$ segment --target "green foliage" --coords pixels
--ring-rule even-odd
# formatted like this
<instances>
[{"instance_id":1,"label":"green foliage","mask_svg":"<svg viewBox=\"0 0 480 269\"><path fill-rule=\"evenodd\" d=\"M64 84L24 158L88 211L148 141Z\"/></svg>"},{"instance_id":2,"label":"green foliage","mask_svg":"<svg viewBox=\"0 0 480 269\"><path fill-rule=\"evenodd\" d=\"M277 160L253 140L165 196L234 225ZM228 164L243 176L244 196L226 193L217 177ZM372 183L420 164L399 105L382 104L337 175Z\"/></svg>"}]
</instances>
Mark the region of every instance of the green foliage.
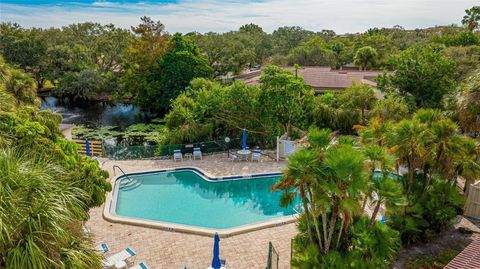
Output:
<instances>
[{"instance_id":1,"label":"green foliage","mask_svg":"<svg viewBox=\"0 0 480 269\"><path fill-rule=\"evenodd\" d=\"M83 70L77 73L69 73L64 76L59 80L60 86L56 91L58 95L68 97L73 100L86 100L93 99L99 93L102 82L102 76L94 70Z\"/></svg>"},{"instance_id":2,"label":"green foliage","mask_svg":"<svg viewBox=\"0 0 480 269\"><path fill-rule=\"evenodd\" d=\"M367 84L354 84L343 91L341 93L338 97L338 102L341 106L343 108L358 110L361 112L362 121L365 122L366 118L365 112L371 109L377 100L375 96L375 91Z\"/></svg>"},{"instance_id":3,"label":"green foliage","mask_svg":"<svg viewBox=\"0 0 480 269\"><path fill-rule=\"evenodd\" d=\"M457 71L458 71L457 81L461 81L468 77L472 71L480 67L480 46L461 46L457 47L451 46L453 47L448 47L443 50L444 55L451 60L455 62Z\"/></svg>"},{"instance_id":4,"label":"green foliage","mask_svg":"<svg viewBox=\"0 0 480 269\"><path fill-rule=\"evenodd\" d=\"M467 46L480 45L480 38L476 35L473 33L469 31L462 31L462 32L450 34L447 34L439 36L434 36L432 39L433 42L439 43L443 44L447 46Z\"/></svg>"},{"instance_id":5,"label":"green foliage","mask_svg":"<svg viewBox=\"0 0 480 269\"><path fill-rule=\"evenodd\" d=\"M294 48L308 39L314 33L304 29L300 27L296 26L289 27L288 25L284 27L280 27L272 33L273 53L281 55L286 55Z\"/></svg>"},{"instance_id":6,"label":"green foliage","mask_svg":"<svg viewBox=\"0 0 480 269\"><path fill-rule=\"evenodd\" d=\"M417 175L414 182L415 186L414 191L409 198L409 205L402 210L392 212L387 223L393 228L401 232L402 243L412 243L418 241L424 241L432 239L437 234L452 225L452 219L456 217L461 212L464 201L463 197L451 183L439 178L433 178L428 188L424 188L425 177L421 175Z\"/></svg>"},{"instance_id":7,"label":"green foliage","mask_svg":"<svg viewBox=\"0 0 480 269\"><path fill-rule=\"evenodd\" d=\"M83 139L87 138L89 139L96 140L100 140L116 138L117 136L121 135L121 132L117 131L117 127L113 126L102 126L99 128L89 128L85 126L81 125L76 125L73 130L72 132L72 136L76 138Z\"/></svg>"},{"instance_id":8,"label":"green foliage","mask_svg":"<svg viewBox=\"0 0 480 269\"><path fill-rule=\"evenodd\" d=\"M355 125L361 124L362 120L362 108L365 112L365 106L369 107L373 101L369 99L371 89L366 89L363 91L364 86L361 85L353 87L347 91L340 94L329 92L315 97L313 103L311 112L312 123L319 128L328 128L339 132L343 134L353 134ZM357 101L353 102L349 99L353 95L351 94L358 90L362 91L362 97L357 99L357 96L354 97ZM361 98L367 103L360 104L359 102Z\"/></svg>"},{"instance_id":9,"label":"green foliage","mask_svg":"<svg viewBox=\"0 0 480 269\"><path fill-rule=\"evenodd\" d=\"M396 73L383 77L387 80L386 84L398 90L401 94L410 95L414 98L416 105L420 107L441 107L442 98L448 93L452 91L454 86L455 70L455 66L453 62L446 58L438 48L431 46L417 46L406 50L391 58L391 64ZM383 87L384 92L387 87Z\"/></svg>"},{"instance_id":10,"label":"green foliage","mask_svg":"<svg viewBox=\"0 0 480 269\"><path fill-rule=\"evenodd\" d=\"M335 57L333 52L328 48L327 44L321 37L317 36L313 36L303 43L296 47L292 49L287 57L287 64L289 65L298 64L304 66L335 66Z\"/></svg>"},{"instance_id":11,"label":"green foliage","mask_svg":"<svg viewBox=\"0 0 480 269\"><path fill-rule=\"evenodd\" d=\"M39 105L39 101L37 97L33 79L28 75L4 62L3 56L2 58L0 54L0 91L3 91L5 94L4 99L10 99L8 96L15 98L17 100L10 100L9 102L5 102L5 107L11 105L15 106L16 105L24 104L31 105ZM12 106L9 110L13 110Z\"/></svg>"},{"instance_id":12,"label":"green foliage","mask_svg":"<svg viewBox=\"0 0 480 269\"><path fill-rule=\"evenodd\" d=\"M393 153L396 158L397 167L404 166L408 171L401 179L404 194L407 198L407 203L391 200L396 206L389 205L387 211L388 224L400 232L403 243L410 243L428 240L448 227L455 216L460 213L464 202L463 198L456 188L456 179L460 174L471 180L473 175L480 176L480 164L475 160L478 156L478 144L473 139L461 136L455 123L444 117L440 110L420 109L413 115L412 119L405 119L399 122L389 122L385 119L379 118L372 119L369 126L360 130L363 144L366 145L366 153L370 160L380 160L374 149L380 146L388 146L388 153ZM378 189L378 202L382 200L382 189L392 193L397 187L388 185ZM373 166L384 171L392 168ZM378 182L374 181L372 191Z\"/></svg>"},{"instance_id":13,"label":"green foliage","mask_svg":"<svg viewBox=\"0 0 480 269\"><path fill-rule=\"evenodd\" d=\"M212 72L205 58L199 52L194 43L185 38L181 34L177 33L172 37L171 42L172 49L165 54L160 64L160 67L162 71L162 77L160 81L161 89L161 94L155 94L149 98L149 107L158 110L165 110L170 106L170 102L180 94L189 84L192 79L197 78L208 78Z\"/></svg>"},{"instance_id":14,"label":"green foliage","mask_svg":"<svg viewBox=\"0 0 480 269\"><path fill-rule=\"evenodd\" d=\"M354 63L362 69L360 70L366 70L372 67L376 64L377 55L377 51L373 48L369 46L365 46L357 50L354 57Z\"/></svg>"},{"instance_id":15,"label":"green foliage","mask_svg":"<svg viewBox=\"0 0 480 269\"><path fill-rule=\"evenodd\" d=\"M162 142L166 144L175 144L199 141L212 140L226 136L239 137L241 129L246 128L251 138L262 144L272 143L276 136L287 132L292 135L298 130L308 128L308 109L311 105L313 100L313 91L305 84L301 78L295 78L291 72L268 66L263 77L261 86L248 86L240 82L236 82L229 86L222 86L218 83L202 79L194 79L186 93L180 95L172 102L172 109L165 117L168 130L167 141Z\"/></svg>"},{"instance_id":16,"label":"green foliage","mask_svg":"<svg viewBox=\"0 0 480 269\"><path fill-rule=\"evenodd\" d=\"M306 268L311 269L326 268L359 268L363 269L384 268L388 268L390 262L394 260L400 248L400 240L399 233L386 225L376 222L372 228L368 228L368 218L364 217L355 220L355 224L349 229L348 233L351 237L349 245L345 245L343 249L329 252L322 255L314 245L308 244L304 224L305 218L303 215L299 221L300 232L293 240L293 246L292 268Z\"/></svg>"},{"instance_id":17,"label":"green foliage","mask_svg":"<svg viewBox=\"0 0 480 269\"><path fill-rule=\"evenodd\" d=\"M69 173L48 158L25 152L14 150L0 149L0 165L2 172L0 183L2 191L0 195L1 207L0 221L2 225L0 233L0 254L3 258L1 263L8 268L53 268L65 266L75 260L75 268L92 268L101 266L100 258L88 245L81 241L77 244L71 244L76 241L75 230L81 230L81 222L89 217L84 202L89 195L82 189L72 185ZM67 257L55 254L66 253L70 253Z\"/></svg>"},{"instance_id":18,"label":"green foliage","mask_svg":"<svg viewBox=\"0 0 480 269\"><path fill-rule=\"evenodd\" d=\"M419 256L409 260L406 265L406 269L428 268L433 269L442 269L461 252L457 250L445 250L438 254L434 256L426 255Z\"/></svg>"},{"instance_id":19,"label":"green foliage","mask_svg":"<svg viewBox=\"0 0 480 269\"><path fill-rule=\"evenodd\" d=\"M88 22L79 24L73 24L60 29L56 28L43 29L35 28L25 29L16 24L4 23L0 24L0 51L9 63L18 65L25 71L31 73L38 89L43 89L48 81L56 87L68 87L68 85L63 85L63 81L68 84L74 77L85 76L76 73L86 70L92 70L98 74L102 81L113 82L118 78L118 68L122 61L121 56L131 37L128 31L115 27L111 24L104 25ZM98 82L101 91L112 92L108 85ZM80 94L84 97L88 94ZM74 96L78 95L75 91ZM65 94L69 94L68 90Z\"/></svg>"},{"instance_id":20,"label":"green foliage","mask_svg":"<svg viewBox=\"0 0 480 269\"><path fill-rule=\"evenodd\" d=\"M18 84L11 68L6 65L1 65L2 80L0 86L0 94L7 98L1 101L14 102L7 106L0 106L0 168L3 172L0 176L0 235L0 267L15 268L96 268L101 266L101 259L91 247L88 239L83 235L82 226L89 216L88 212L89 208L99 206L105 202L106 193L111 190L111 184L106 180L108 173L100 169L97 161L77 153L77 145L63 138L58 128L61 116L48 111L43 111L34 106L37 103L18 95L18 99L11 93L5 91L7 83Z\"/></svg>"},{"instance_id":21,"label":"green foliage","mask_svg":"<svg viewBox=\"0 0 480 269\"><path fill-rule=\"evenodd\" d=\"M369 30L364 34L357 37L353 40L354 44L354 48L357 53L363 48L369 48L364 50L366 57L362 56L363 59L367 59L374 60L374 62L363 62L366 63L373 64L372 68L373 67L389 67L388 61L391 55L395 54L398 49L394 44L393 36L396 31L391 32L387 30L383 31L383 29L377 31ZM368 49L370 48L374 50Z\"/></svg>"},{"instance_id":22,"label":"green foliage","mask_svg":"<svg viewBox=\"0 0 480 269\"><path fill-rule=\"evenodd\" d=\"M478 69L473 72L471 76L467 78L463 84L462 84L460 92L457 94L456 103L456 109L458 116L460 126L464 131L469 132L480 132L480 69Z\"/></svg>"},{"instance_id":23,"label":"green foliage","mask_svg":"<svg viewBox=\"0 0 480 269\"><path fill-rule=\"evenodd\" d=\"M466 15L464 16L462 20L462 24L467 27L468 30L473 31L479 27L480 17L480 6L473 6L472 8L465 10Z\"/></svg>"},{"instance_id":24,"label":"green foliage","mask_svg":"<svg viewBox=\"0 0 480 269\"><path fill-rule=\"evenodd\" d=\"M409 113L409 109L407 104L403 98L399 96L389 95L384 99L380 100L376 102L371 111L369 116L375 117L379 117L385 120L392 120L397 121L407 117Z\"/></svg>"},{"instance_id":25,"label":"green foliage","mask_svg":"<svg viewBox=\"0 0 480 269\"><path fill-rule=\"evenodd\" d=\"M246 67L255 62L256 55L252 49L248 47L239 36L238 32L229 32L224 34L220 34L211 32L203 35L197 34L188 37L193 39L206 58L213 71L213 77L217 77L226 76L230 74L239 74Z\"/></svg>"}]
</instances>

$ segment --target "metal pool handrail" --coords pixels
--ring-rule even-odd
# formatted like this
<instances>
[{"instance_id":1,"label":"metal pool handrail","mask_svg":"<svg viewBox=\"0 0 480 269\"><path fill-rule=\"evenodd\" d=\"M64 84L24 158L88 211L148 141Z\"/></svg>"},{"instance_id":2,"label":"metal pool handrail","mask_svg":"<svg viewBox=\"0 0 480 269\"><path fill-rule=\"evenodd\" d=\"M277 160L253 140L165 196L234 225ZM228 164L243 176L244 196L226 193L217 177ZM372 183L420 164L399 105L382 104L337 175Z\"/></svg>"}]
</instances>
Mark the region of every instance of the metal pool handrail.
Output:
<instances>
[{"instance_id":1,"label":"metal pool handrail","mask_svg":"<svg viewBox=\"0 0 480 269\"><path fill-rule=\"evenodd\" d=\"M114 165L112 169L113 169L114 176L116 176L115 169L116 168L118 168L129 181L133 181L132 180L118 165Z\"/></svg>"}]
</instances>

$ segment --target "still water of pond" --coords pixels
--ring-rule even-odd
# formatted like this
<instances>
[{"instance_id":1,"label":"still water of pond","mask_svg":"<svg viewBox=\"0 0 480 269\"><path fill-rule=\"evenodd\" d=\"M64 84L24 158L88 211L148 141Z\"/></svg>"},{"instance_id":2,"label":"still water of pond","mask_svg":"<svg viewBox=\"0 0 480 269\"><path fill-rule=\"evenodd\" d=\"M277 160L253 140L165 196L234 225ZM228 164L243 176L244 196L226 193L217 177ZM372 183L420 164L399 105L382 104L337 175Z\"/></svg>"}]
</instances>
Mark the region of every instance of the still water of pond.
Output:
<instances>
[{"instance_id":1,"label":"still water of pond","mask_svg":"<svg viewBox=\"0 0 480 269\"><path fill-rule=\"evenodd\" d=\"M42 97L41 109L49 109L62 115L63 119L62 123L82 124L90 127L113 126L117 126L123 129L133 124L140 123L147 123L156 116L150 113L141 111L139 108L131 104L93 101L84 102L68 103L57 97Z\"/></svg>"}]
</instances>

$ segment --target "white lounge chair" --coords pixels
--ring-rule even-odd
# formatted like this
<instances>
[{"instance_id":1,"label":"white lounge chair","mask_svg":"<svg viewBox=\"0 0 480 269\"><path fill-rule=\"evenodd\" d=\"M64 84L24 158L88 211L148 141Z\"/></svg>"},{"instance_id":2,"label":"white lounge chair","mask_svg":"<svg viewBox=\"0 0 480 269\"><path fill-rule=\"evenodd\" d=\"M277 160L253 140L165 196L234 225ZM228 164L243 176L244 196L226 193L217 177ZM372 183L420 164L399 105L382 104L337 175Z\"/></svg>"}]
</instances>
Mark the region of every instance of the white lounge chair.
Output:
<instances>
[{"instance_id":1,"label":"white lounge chair","mask_svg":"<svg viewBox=\"0 0 480 269\"><path fill-rule=\"evenodd\" d=\"M229 160L233 162L239 159L239 158L236 153L232 152L229 152L228 157L229 155Z\"/></svg>"},{"instance_id":2,"label":"white lounge chair","mask_svg":"<svg viewBox=\"0 0 480 269\"><path fill-rule=\"evenodd\" d=\"M261 151L258 149L254 149L251 157L251 161L254 162L252 161L256 161L260 162L261 155Z\"/></svg>"},{"instance_id":3,"label":"white lounge chair","mask_svg":"<svg viewBox=\"0 0 480 269\"><path fill-rule=\"evenodd\" d=\"M132 269L148 269L148 265L147 267L146 263L142 262L141 263L135 266L129 268Z\"/></svg>"},{"instance_id":4,"label":"white lounge chair","mask_svg":"<svg viewBox=\"0 0 480 269\"><path fill-rule=\"evenodd\" d=\"M202 157L202 153L200 148L194 148L193 151L193 158L194 160L198 158L200 158L201 161Z\"/></svg>"},{"instance_id":5,"label":"white lounge chair","mask_svg":"<svg viewBox=\"0 0 480 269\"><path fill-rule=\"evenodd\" d=\"M129 259L136 256L136 254L131 248L127 247L127 248L105 259L103 263L105 268L112 268L117 263L122 261L126 263L127 264L132 265L134 261L129 261Z\"/></svg>"},{"instance_id":6,"label":"white lounge chair","mask_svg":"<svg viewBox=\"0 0 480 269\"><path fill-rule=\"evenodd\" d=\"M183 161L183 156L181 152L181 150L174 150L173 158L175 162L178 160Z\"/></svg>"},{"instance_id":7,"label":"white lounge chair","mask_svg":"<svg viewBox=\"0 0 480 269\"><path fill-rule=\"evenodd\" d=\"M108 252L109 252L109 248L107 244L105 243L101 243L103 244L100 244L95 247L95 251L100 252L98 253L104 254Z\"/></svg>"}]
</instances>

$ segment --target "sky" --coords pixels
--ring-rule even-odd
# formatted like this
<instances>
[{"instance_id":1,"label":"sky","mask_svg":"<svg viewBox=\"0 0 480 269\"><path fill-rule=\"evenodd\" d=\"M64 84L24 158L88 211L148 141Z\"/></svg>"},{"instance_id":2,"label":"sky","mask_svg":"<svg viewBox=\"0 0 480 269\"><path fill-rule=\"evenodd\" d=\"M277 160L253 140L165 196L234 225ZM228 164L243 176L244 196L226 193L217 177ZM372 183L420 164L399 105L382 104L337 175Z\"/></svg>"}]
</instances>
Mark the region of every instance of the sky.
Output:
<instances>
[{"instance_id":1,"label":"sky","mask_svg":"<svg viewBox=\"0 0 480 269\"><path fill-rule=\"evenodd\" d=\"M314 31L329 29L339 34L361 32L374 27L391 27L399 24L407 29L424 28L438 25L459 24L466 9L479 4L478 0L222 0L92 0L72 0L68 1L48 0L0 0L0 22L15 22L25 27L56 27L88 21L104 23L112 23L119 27L126 28L139 24L141 16L149 16L155 20L159 20L165 25L168 32L222 32L238 29L242 25L249 23L259 24L266 32L271 32L281 26L298 26Z\"/></svg>"}]
</instances>

